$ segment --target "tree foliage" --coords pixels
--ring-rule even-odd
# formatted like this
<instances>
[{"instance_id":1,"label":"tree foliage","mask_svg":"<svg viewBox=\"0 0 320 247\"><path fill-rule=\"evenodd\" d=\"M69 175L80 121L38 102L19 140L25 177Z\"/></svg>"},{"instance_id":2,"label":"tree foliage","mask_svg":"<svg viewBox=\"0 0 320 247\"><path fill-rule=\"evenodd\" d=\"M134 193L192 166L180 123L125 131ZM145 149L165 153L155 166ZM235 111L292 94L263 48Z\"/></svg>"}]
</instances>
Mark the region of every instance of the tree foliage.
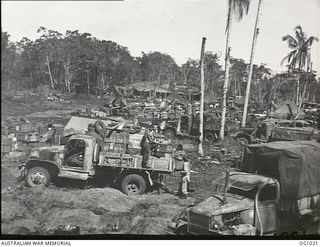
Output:
<instances>
[{"instance_id":1,"label":"tree foliage","mask_svg":"<svg viewBox=\"0 0 320 247\"><path fill-rule=\"evenodd\" d=\"M142 53L140 57L133 57L126 47L111 41L97 39L89 33L82 33L77 30L72 31L68 30L63 34L40 26L39 31L39 38L33 41L25 37L17 43L11 43L9 33L2 32L1 47L2 58L1 69L2 89L4 93L23 88L33 89L46 85L60 91L92 94L105 91L111 85L127 86L137 82L148 82L160 85L165 84L179 84L199 86L200 82L200 75L199 60L189 59L179 67L170 55L159 52ZM255 108L266 109L271 101L277 102L294 99L295 91L294 85L299 75L301 83L301 91L305 91L305 100L319 100L320 91L319 82L314 71L303 72L295 70L274 75L271 74L271 70L264 65L254 65L253 74L252 96L250 106ZM224 79L224 71L218 56L212 52L205 52L205 94L221 99ZM228 96L244 95L248 70L248 65L243 59L230 57L230 81Z\"/></svg>"}]
</instances>

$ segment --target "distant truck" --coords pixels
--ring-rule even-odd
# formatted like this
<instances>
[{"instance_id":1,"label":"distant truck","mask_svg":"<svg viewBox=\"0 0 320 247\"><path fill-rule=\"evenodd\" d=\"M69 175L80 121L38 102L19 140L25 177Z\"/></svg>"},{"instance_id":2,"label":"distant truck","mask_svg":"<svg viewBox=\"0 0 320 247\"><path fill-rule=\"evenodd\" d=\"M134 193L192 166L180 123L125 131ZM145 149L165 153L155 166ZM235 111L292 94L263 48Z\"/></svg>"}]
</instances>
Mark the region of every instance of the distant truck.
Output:
<instances>
[{"instance_id":1,"label":"distant truck","mask_svg":"<svg viewBox=\"0 0 320 247\"><path fill-rule=\"evenodd\" d=\"M200 135L199 130L199 123L200 121L198 115L183 115L179 118L174 120L168 120L165 128L163 132L165 136L169 139L173 138L177 135L183 135L198 136ZM212 142L217 141L219 137L220 127L220 117L219 113L212 113L210 114L204 114L204 124L203 131L205 141ZM225 132L227 134L229 130L226 125Z\"/></svg>"},{"instance_id":2,"label":"distant truck","mask_svg":"<svg viewBox=\"0 0 320 247\"><path fill-rule=\"evenodd\" d=\"M227 176L222 176L214 182L217 191L213 191L213 196L190 208L179 217L176 227L177 234L224 235L287 235L320 234L320 188L319 184L320 170L320 144L312 141L298 141L296 142L280 142L248 145L241 171L226 172Z\"/></svg>"},{"instance_id":3,"label":"distant truck","mask_svg":"<svg viewBox=\"0 0 320 247\"><path fill-rule=\"evenodd\" d=\"M262 135L266 142L279 141L288 141L307 140L311 140L314 132L314 128L307 122L303 120L294 120L272 119L262 121L258 122L255 127L245 127L236 132L234 136L240 144L245 145L255 143L260 139Z\"/></svg>"},{"instance_id":4,"label":"distant truck","mask_svg":"<svg viewBox=\"0 0 320 247\"><path fill-rule=\"evenodd\" d=\"M166 145L162 145L160 151L149 158L149 166L152 168L141 168L142 158L141 154L130 154L128 151L128 145L127 138L124 133L119 133L115 132L108 139L101 142L91 135L77 134L71 136L65 146L59 146L45 147L33 150L25 166L25 179L27 184L32 187L41 186L43 185L48 186L51 181L60 178L66 178L85 181L94 178L99 178L104 181L109 181L120 189L123 193L131 195L138 195L142 194L156 183L161 181L161 175L169 174L173 172L174 168L170 146Z\"/></svg>"}]
</instances>

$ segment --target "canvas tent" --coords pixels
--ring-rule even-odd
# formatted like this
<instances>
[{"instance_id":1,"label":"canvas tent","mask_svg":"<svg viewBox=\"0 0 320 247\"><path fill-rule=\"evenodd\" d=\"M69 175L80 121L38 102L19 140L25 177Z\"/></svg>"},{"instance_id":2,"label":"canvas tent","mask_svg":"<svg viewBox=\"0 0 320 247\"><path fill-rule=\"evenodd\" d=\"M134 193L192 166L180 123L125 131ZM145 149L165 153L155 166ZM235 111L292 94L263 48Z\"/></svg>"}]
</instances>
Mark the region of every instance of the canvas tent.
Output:
<instances>
[{"instance_id":1,"label":"canvas tent","mask_svg":"<svg viewBox=\"0 0 320 247\"><path fill-rule=\"evenodd\" d=\"M271 115L275 118L284 119L289 119L291 114L290 112L289 105L294 116L293 117L297 115L298 113L298 107L293 103L288 101L281 105L275 110L269 115ZM303 118L305 114L304 113L301 109L298 117Z\"/></svg>"}]
</instances>

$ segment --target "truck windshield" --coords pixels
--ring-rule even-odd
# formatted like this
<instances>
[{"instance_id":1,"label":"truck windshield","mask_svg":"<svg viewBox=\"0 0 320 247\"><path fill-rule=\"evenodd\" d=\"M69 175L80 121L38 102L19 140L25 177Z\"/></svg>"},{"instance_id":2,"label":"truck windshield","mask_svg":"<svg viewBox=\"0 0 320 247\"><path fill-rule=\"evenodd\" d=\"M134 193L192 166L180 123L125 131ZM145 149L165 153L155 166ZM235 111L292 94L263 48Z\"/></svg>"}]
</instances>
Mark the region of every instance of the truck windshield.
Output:
<instances>
[{"instance_id":1,"label":"truck windshield","mask_svg":"<svg viewBox=\"0 0 320 247\"><path fill-rule=\"evenodd\" d=\"M257 175L253 174L249 174L243 175L239 174L236 176L231 176L236 174L231 174L229 180L227 191L228 193L242 197L248 198L250 199L254 199L258 190L259 185L263 183L257 179ZM259 196L259 200L263 201L272 200L276 199L277 192L277 188L274 183L270 183L265 186L260 192ZM213 182L215 189L214 193L216 194L223 195L225 188L225 182L226 178L225 175L222 175ZM249 176L252 175L252 177Z\"/></svg>"}]
</instances>

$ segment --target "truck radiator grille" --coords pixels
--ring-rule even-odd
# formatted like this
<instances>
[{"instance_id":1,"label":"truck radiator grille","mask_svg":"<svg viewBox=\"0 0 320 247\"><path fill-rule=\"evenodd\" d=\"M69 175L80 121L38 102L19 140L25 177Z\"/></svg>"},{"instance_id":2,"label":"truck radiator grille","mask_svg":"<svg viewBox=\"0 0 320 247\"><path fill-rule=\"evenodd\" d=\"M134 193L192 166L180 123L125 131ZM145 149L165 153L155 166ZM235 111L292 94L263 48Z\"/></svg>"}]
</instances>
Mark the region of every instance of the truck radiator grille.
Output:
<instances>
[{"instance_id":1,"label":"truck radiator grille","mask_svg":"<svg viewBox=\"0 0 320 247\"><path fill-rule=\"evenodd\" d=\"M189 213L189 217L188 224L189 232L195 234L207 234L208 232L210 220L208 216L201 215L190 212Z\"/></svg>"}]
</instances>

